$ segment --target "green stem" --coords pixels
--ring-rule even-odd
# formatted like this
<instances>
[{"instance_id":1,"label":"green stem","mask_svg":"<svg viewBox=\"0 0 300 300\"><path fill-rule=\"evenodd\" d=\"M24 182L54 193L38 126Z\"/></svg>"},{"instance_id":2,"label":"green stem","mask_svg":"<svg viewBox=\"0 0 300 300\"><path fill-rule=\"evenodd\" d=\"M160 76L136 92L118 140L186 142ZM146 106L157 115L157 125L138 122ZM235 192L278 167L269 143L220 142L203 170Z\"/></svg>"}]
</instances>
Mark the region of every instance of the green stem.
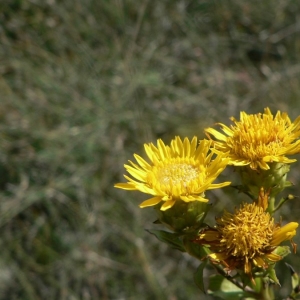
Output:
<instances>
[{"instance_id":1,"label":"green stem","mask_svg":"<svg viewBox=\"0 0 300 300\"><path fill-rule=\"evenodd\" d=\"M274 197L270 197L269 200L269 204L267 210L271 215L274 211L275 209L275 197L273 196Z\"/></svg>"},{"instance_id":2,"label":"green stem","mask_svg":"<svg viewBox=\"0 0 300 300\"><path fill-rule=\"evenodd\" d=\"M261 294L260 293L261 297L258 299L265 300L274 300L274 296L272 288L268 285L270 284L264 283L262 287Z\"/></svg>"},{"instance_id":3,"label":"green stem","mask_svg":"<svg viewBox=\"0 0 300 300\"><path fill-rule=\"evenodd\" d=\"M261 298L258 299L265 300L274 300L273 294L272 290L268 287L264 289L261 292Z\"/></svg>"}]
</instances>

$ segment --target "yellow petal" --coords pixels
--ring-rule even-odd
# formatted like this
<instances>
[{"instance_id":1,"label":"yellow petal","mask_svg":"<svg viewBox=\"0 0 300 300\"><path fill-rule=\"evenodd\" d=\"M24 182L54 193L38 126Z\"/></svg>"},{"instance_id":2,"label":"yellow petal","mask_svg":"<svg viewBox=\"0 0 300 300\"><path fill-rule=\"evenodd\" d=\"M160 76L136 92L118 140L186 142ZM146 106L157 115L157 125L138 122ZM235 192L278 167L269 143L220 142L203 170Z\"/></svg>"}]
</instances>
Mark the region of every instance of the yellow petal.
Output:
<instances>
[{"instance_id":1,"label":"yellow petal","mask_svg":"<svg viewBox=\"0 0 300 300\"><path fill-rule=\"evenodd\" d=\"M168 200L170 201L166 201L161 207L160 210L164 211L170 208L175 204L176 200Z\"/></svg>"},{"instance_id":2,"label":"yellow petal","mask_svg":"<svg viewBox=\"0 0 300 300\"><path fill-rule=\"evenodd\" d=\"M166 159L164 158L168 157L167 149L165 145L161 139L160 138L157 142L158 147L161 159Z\"/></svg>"},{"instance_id":3,"label":"yellow petal","mask_svg":"<svg viewBox=\"0 0 300 300\"><path fill-rule=\"evenodd\" d=\"M276 262L282 259L282 258L281 256L274 253L268 253L270 254L266 254L266 258L271 261L274 262Z\"/></svg>"},{"instance_id":4,"label":"yellow petal","mask_svg":"<svg viewBox=\"0 0 300 300\"><path fill-rule=\"evenodd\" d=\"M188 196L180 196L180 199L186 202L194 201L197 200L195 201L205 202L205 203L209 201L209 200L204 198L204 197L199 196L201 195L190 195Z\"/></svg>"},{"instance_id":5,"label":"yellow petal","mask_svg":"<svg viewBox=\"0 0 300 300\"><path fill-rule=\"evenodd\" d=\"M159 203L160 201L161 203L161 196L157 196L152 198L151 198L147 200L146 200L139 205L140 208L148 207L149 206L153 206Z\"/></svg>"},{"instance_id":6,"label":"yellow petal","mask_svg":"<svg viewBox=\"0 0 300 300\"><path fill-rule=\"evenodd\" d=\"M190 150L190 154L188 155L193 156L196 150L197 146L197 142L198 140L196 136L194 136L191 142Z\"/></svg>"},{"instance_id":7,"label":"yellow petal","mask_svg":"<svg viewBox=\"0 0 300 300\"><path fill-rule=\"evenodd\" d=\"M155 156L156 156L156 152L154 151L153 151L152 147L154 147L155 148L153 144L144 144L144 148L147 155L151 161L153 161Z\"/></svg>"},{"instance_id":8,"label":"yellow petal","mask_svg":"<svg viewBox=\"0 0 300 300\"><path fill-rule=\"evenodd\" d=\"M256 257L254 258L253 259L253 263L257 266L261 268L265 268L269 266L268 265L261 257Z\"/></svg>"},{"instance_id":9,"label":"yellow petal","mask_svg":"<svg viewBox=\"0 0 300 300\"><path fill-rule=\"evenodd\" d=\"M137 168L132 167L128 165L125 165L125 167L128 172L129 173L134 177L139 180L141 181L145 181L146 179L146 175L145 171L136 169Z\"/></svg>"},{"instance_id":10,"label":"yellow petal","mask_svg":"<svg viewBox=\"0 0 300 300\"><path fill-rule=\"evenodd\" d=\"M223 141L227 141L227 137L223 134L212 128L209 128L205 129L205 132L212 134L216 139Z\"/></svg>"},{"instance_id":11,"label":"yellow petal","mask_svg":"<svg viewBox=\"0 0 300 300\"><path fill-rule=\"evenodd\" d=\"M143 158L136 154L134 154L134 156L136 160L141 167L145 169L149 169L151 167Z\"/></svg>"},{"instance_id":12,"label":"yellow petal","mask_svg":"<svg viewBox=\"0 0 300 300\"><path fill-rule=\"evenodd\" d=\"M221 123L217 123L222 127L223 132L229 136L232 136L233 134L233 133L232 129L231 129L225 125Z\"/></svg>"},{"instance_id":13,"label":"yellow petal","mask_svg":"<svg viewBox=\"0 0 300 300\"><path fill-rule=\"evenodd\" d=\"M246 261L244 266L244 270L246 274L250 274L251 272L251 262L247 261Z\"/></svg>"},{"instance_id":14,"label":"yellow petal","mask_svg":"<svg viewBox=\"0 0 300 300\"><path fill-rule=\"evenodd\" d=\"M184 151L184 155L185 157L189 157L190 155L190 149L191 151L190 143L188 139L189 138L185 138L183 144Z\"/></svg>"},{"instance_id":15,"label":"yellow petal","mask_svg":"<svg viewBox=\"0 0 300 300\"><path fill-rule=\"evenodd\" d=\"M296 234L296 228L297 228L299 224L296 222L290 222L284 226L280 228L279 228L274 232L272 240L270 244L273 246L275 246L279 245L283 241L292 239Z\"/></svg>"},{"instance_id":16,"label":"yellow petal","mask_svg":"<svg viewBox=\"0 0 300 300\"><path fill-rule=\"evenodd\" d=\"M206 189L209 190L219 188L227 186L231 184L231 182L222 182L224 183L212 184Z\"/></svg>"},{"instance_id":17,"label":"yellow petal","mask_svg":"<svg viewBox=\"0 0 300 300\"><path fill-rule=\"evenodd\" d=\"M118 183L113 186L116 188L118 188L126 190L136 190L136 188L133 184L129 183Z\"/></svg>"}]
</instances>

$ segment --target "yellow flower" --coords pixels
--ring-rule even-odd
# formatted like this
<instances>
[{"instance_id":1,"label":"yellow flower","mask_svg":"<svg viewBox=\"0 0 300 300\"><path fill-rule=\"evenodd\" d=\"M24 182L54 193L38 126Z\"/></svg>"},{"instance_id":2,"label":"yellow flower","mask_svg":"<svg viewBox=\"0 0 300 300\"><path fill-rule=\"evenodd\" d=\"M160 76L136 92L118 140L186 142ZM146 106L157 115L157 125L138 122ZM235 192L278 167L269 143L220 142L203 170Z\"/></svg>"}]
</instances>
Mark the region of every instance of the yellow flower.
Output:
<instances>
[{"instance_id":1,"label":"yellow flower","mask_svg":"<svg viewBox=\"0 0 300 300\"><path fill-rule=\"evenodd\" d=\"M215 137L218 141L214 141L214 145L217 150L223 152L229 152L230 164L237 166L243 166L250 165L250 168L255 170L259 168L265 170L269 169L268 163L274 162L289 163L296 161L295 159L288 159L285 155L292 155L300 152L300 140L298 140L300 133L300 116L292 123L286 112L285 114L278 111L274 118L269 108L265 108L264 113L249 115L244 112L240 112L240 122L232 117L234 124L229 127L223 124L219 123L225 135L212 128L207 128L205 131Z\"/></svg>"},{"instance_id":2,"label":"yellow flower","mask_svg":"<svg viewBox=\"0 0 300 300\"><path fill-rule=\"evenodd\" d=\"M228 161L225 155L221 154L212 160L214 153L210 152L211 141L206 140L202 140L197 148L197 138L195 137L190 141L186 137L183 141L177 136L171 142L170 146L166 146L160 138L157 142L157 147L152 144L144 144L145 151L151 162L149 163L135 153L134 156L138 164L129 161L131 165L124 165L128 172L133 178L126 175L123 176L129 181L126 183L117 183L115 187L127 190L138 190L144 193L155 196L139 204L141 208L155 205L164 200L164 204L161 206L161 210L166 210L170 208L175 204L176 200L182 200L186 202L195 201L207 202L204 193L207 190L228 186L230 182L215 184L213 182L226 166Z\"/></svg>"},{"instance_id":3,"label":"yellow flower","mask_svg":"<svg viewBox=\"0 0 300 300\"><path fill-rule=\"evenodd\" d=\"M238 269L242 270L251 277L253 267L257 267L265 269L271 264L279 261L283 257L276 253L276 249L283 241L290 240L295 236L298 223L292 222L282 227L278 223L274 223L274 220L270 214L264 211L264 208L254 203L250 204L245 204L236 210L234 214L225 211L224 215L220 218L216 220L216 226L213 228L208 228L202 231L199 236L195 241L197 243L210 246L211 253L209 257L213 263L222 263L228 270ZM291 241L295 252L296 244Z\"/></svg>"}]
</instances>

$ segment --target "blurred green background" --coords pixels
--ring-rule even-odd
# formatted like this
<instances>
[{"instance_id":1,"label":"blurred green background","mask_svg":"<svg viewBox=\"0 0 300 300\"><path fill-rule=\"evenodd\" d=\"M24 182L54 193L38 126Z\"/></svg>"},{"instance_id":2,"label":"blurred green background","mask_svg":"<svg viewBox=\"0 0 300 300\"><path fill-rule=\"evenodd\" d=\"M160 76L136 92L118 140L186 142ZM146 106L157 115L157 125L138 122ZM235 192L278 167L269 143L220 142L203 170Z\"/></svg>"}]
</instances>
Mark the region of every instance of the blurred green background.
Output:
<instances>
[{"instance_id":1,"label":"blurred green background","mask_svg":"<svg viewBox=\"0 0 300 300\"><path fill-rule=\"evenodd\" d=\"M268 105L274 113L279 109L288 112L292 120L300 114L300 2L296 0L274 1L165 0L161 1L107 0L2 0L0 6L0 196L1 251L0 262L0 299L71 299L161 299L176 300L213 299L202 294L193 283L193 274L199 263L192 258L159 242L144 230L154 228L155 213L152 209L139 209L138 205L147 195L114 189L112 184L123 181L124 165L134 152L143 155L143 144L162 137L167 144L175 135L204 138L203 129L217 122L229 123L229 116L238 117L241 110L251 113L261 112ZM230 187L208 193L217 214L228 204L233 208L242 199ZM280 213L284 222L299 220L300 210L299 198L283 207ZM279 298L287 295L289 286L287 269L283 262L278 264L279 277L283 285ZM288 191L300 196L299 164L295 163L289 177L296 185ZM300 273L299 254L289 256L286 260ZM231 170L225 170L224 177L234 176Z\"/></svg>"}]
</instances>

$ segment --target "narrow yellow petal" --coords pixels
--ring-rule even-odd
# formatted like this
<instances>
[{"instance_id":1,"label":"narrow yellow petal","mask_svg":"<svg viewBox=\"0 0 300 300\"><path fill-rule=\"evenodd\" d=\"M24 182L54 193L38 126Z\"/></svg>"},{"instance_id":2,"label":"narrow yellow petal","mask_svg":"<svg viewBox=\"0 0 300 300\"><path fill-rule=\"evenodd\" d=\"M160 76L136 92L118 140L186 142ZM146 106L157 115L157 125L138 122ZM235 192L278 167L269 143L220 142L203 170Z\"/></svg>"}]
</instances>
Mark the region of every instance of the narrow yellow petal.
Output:
<instances>
[{"instance_id":1,"label":"narrow yellow petal","mask_svg":"<svg viewBox=\"0 0 300 300\"><path fill-rule=\"evenodd\" d=\"M160 138L157 142L158 148L160 155L161 159L164 159L168 157L167 149L165 145L161 139Z\"/></svg>"},{"instance_id":2,"label":"narrow yellow petal","mask_svg":"<svg viewBox=\"0 0 300 300\"><path fill-rule=\"evenodd\" d=\"M226 136L223 134L212 128L208 128L204 130L206 131L205 132L212 134L216 139L226 142L227 140L227 136Z\"/></svg>"},{"instance_id":3,"label":"narrow yellow petal","mask_svg":"<svg viewBox=\"0 0 300 300\"><path fill-rule=\"evenodd\" d=\"M233 134L233 130L231 129L227 126L221 123L217 123L222 127L223 132L229 136L232 136Z\"/></svg>"},{"instance_id":4,"label":"narrow yellow petal","mask_svg":"<svg viewBox=\"0 0 300 300\"><path fill-rule=\"evenodd\" d=\"M152 162L153 160L155 155L150 146L150 144L144 144L144 148L147 155Z\"/></svg>"},{"instance_id":5,"label":"narrow yellow petal","mask_svg":"<svg viewBox=\"0 0 300 300\"><path fill-rule=\"evenodd\" d=\"M183 144L184 151L184 155L185 157L189 157L190 156L190 152L191 148L190 147L190 143L188 139L189 138L185 138Z\"/></svg>"},{"instance_id":6,"label":"narrow yellow petal","mask_svg":"<svg viewBox=\"0 0 300 300\"><path fill-rule=\"evenodd\" d=\"M209 201L210 200L206 199L205 198L198 195L192 195L188 196L180 196L180 199L186 202L197 201L203 202L205 203Z\"/></svg>"},{"instance_id":7,"label":"narrow yellow petal","mask_svg":"<svg viewBox=\"0 0 300 300\"><path fill-rule=\"evenodd\" d=\"M113 186L116 188L118 188L126 190L137 190L135 186L133 184L129 183L118 183Z\"/></svg>"},{"instance_id":8,"label":"narrow yellow petal","mask_svg":"<svg viewBox=\"0 0 300 300\"><path fill-rule=\"evenodd\" d=\"M250 274L252 269L251 267L251 263L248 261L246 261L244 265L244 270L246 274Z\"/></svg>"},{"instance_id":9,"label":"narrow yellow petal","mask_svg":"<svg viewBox=\"0 0 300 300\"><path fill-rule=\"evenodd\" d=\"M180 199L186 202L196 201L195 200L195 198L191 195L187 195L189 196L180 196Z\"/></svg>"},{"instance_id":10,"label":"narrow yellow petal","mask_svg":"<svg viewBox=\"0 0 300 300\"><path fill-rule=\"evenodd\" d=\"M253 258L253 263L257 266L261 268L265 268L269 266L268 265L263 259L264 258L262 258L258 256L258 257Z\"/></svg>"},{"instance_id":11,"label":"narrow yellow petal","mask_svg":"<svg viewBox=\"0 0 300 300\"><path fill-rule=\"evenodd\" d=\"M195 159L200 159L200 163L201 162L203 161L203 157L206 157L212 143L212 141L210 140L203 139L202 141L201 139L198 147L195 152Z\"/></svg>"},{"instance_id":12,"label":"narrow yellow petal","mask_svg":"<svg viewBox=\"0 0 300 300\"><path fill-rule=\"evenodd\" d=\"M231 184L231 182L224 182L222 183L212 184L206 189L209 190L219 188L227 186Z\"/></svg>"},{"instance_id":13,"label":"narrow yellow petal","mask_svg":"<svg viewBox=\"0 0 300 300\"><path fill-rule=\"evenodd\" d=\"M272 262L276 262L282 259L282 258L281 256L274 253L268 253L270 254L266 254L266 258L270 261Z\"/></svg>"},{"instance_id":14,"label":"narrow yellow petal","mask_svg":"<svg viewBox=\"0 0 300 300\"><path fill-rule=\"evenodd\" d=\"M161 196L157 196L152 198L151 198L142 202L139 206L141 208L152 206L153 206L161 202L161 198L162 198Z\"/></svg>"},{"instance_id":15,"label":"narrow yellow petal","mask_svg":"<svg viewBox=\"0 0 300 300\"><path fill-rule=\"evenodd\" d=\"M143 158L136 154L134 154L134 156L139 165L144 169L150 169L151 167Z\"/></svg>"},{"instance_id":16,"label":"narrow yellow petal","mask_svg":"<svg viewBox=\"0 0 300 300\"><path fill-rule=\"evenodd\" d=\"M257 164L260 168L260 169L264 170L268 170L270 169L269 165L265 162L263 161L257 160L256 164L257 162ZM253 164L250 164L250 168L251 166Z\"/></svg>"},{"instance_id":17,"label":"narrow yellow petal","mask_svg":"<svg viewBox=\"0 0 300 300\"><path fill-rule=\"evenodd\" d=\"M160 210L164 211L170 208L175 204L176 200L168 200L170 201L166 201L161 207Z\"/></svg>"},{"instance_id":18,"label":"narrow yellow petal","mask_svg":"<svg viewBox=\"0 0 300 300\"><path fill-rule=\"evenodd\" d=\"M196 136L194 136L191 142L190 151L190 156L194 156L195 150L196 152L197 144L198 140Z\"/></svg>"},{"instance_id":19,"label":"narrow yellow petal","mask_svg":"<svg viewBox=\"0 0 300 300\"><path fill-rule=\"evenodd\" d=\"M268 115L273 116L269 108L270 107L266 107L264 110L264 114Z\"/></svg>"},{"instance_id":20,"label":"narrow yellow petal","mask_svg":"<svg viewBox=\"0 0 300 300\"><path fill-rule=\"evenodd\" d=\"M134 177L139 180L141 181L145 181L146 179L146 175L145 171L139 170L130 166L126 165L125 166L125 167L128 172L129 173Z\"/></svg>"},{"instance_id":21,"label":"narrow yellow petal","mask_svg":"<svg viewBox=\"0 0 300 300\"><path fill-rule=\"evenodd\" d=\"M177 153L178 153L180 157L182 157L184 152L183 143L180 137L178 136L176 136L175 139L175 149Z\"/></svg>"}]
</instances>

